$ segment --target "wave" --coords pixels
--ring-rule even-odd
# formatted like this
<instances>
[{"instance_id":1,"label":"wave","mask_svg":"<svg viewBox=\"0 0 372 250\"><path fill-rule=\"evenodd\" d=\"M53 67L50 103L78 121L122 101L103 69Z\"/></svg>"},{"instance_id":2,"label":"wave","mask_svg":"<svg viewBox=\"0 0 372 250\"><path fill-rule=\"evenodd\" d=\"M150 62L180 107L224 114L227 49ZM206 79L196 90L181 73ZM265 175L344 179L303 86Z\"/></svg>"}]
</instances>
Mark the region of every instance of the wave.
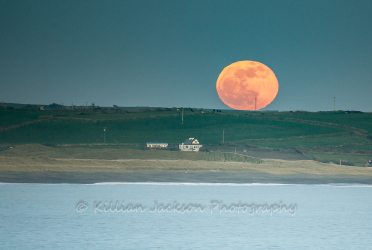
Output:
<instances>
[{"instance_id":1,"label":"wave","mask_svg":"<svg viewBox=\"0 0 372 250\"><path fill-rule=\"evenodd\" d=\"M14 183L0 182L0 185L59 185L143 185L166 186L238 186L296 186L308 186L343 187L372 187L372 184L348 183L340 183L318 184L292 184L284 183L286 184L280 183L203 183L181 182L102 182L89 184L69 183Z\"/></svg>"},{"instance_id":2,"label":"wave","mask_svg":"<svg viewBox=\"0 0 372 250\"><path fill-rule=\"evenodd\" d=\"M99 182L101 183L85 184L83 185L147 185L170 186L321 186L344 187L372 187L372 185L368 184L350 183L341 183L319 184L294 184L272 183L200 183L182 182L184 183L178 182Z\"/></svg>"},{"instance_id":3,"label":"wave","mask_svg":"<svg viewBox=\"0 0 372 250\"><path fill-rule=\"evenodd\" d=\"M272 186L293 185L297 185L295 184L290 184L270 183L202 183L182 182L99 182L101 183L85 184L88 185L155 185L168 186L166 185L175 186L225 186Z\"/></svg>"}]
</instances>

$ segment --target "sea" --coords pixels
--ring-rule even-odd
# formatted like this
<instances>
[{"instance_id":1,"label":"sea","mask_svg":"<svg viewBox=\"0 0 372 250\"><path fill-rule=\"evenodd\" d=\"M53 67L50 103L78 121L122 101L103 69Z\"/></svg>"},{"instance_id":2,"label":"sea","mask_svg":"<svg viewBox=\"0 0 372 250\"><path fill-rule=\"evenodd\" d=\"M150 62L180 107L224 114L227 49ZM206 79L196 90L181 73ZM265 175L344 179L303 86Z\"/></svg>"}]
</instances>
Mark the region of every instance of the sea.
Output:
<instances>
[{"instance_id":1,"label":"sea","mask_svg":"<svg viewBox=\"0 0 372 250\"><path fill-rule=\"evenodd\" d=\"M178 183L147 183L52 184L0 184L0 249L372 249L372 186L355 184L301 185L280 184Z\"/></svg>"}]
</instances>

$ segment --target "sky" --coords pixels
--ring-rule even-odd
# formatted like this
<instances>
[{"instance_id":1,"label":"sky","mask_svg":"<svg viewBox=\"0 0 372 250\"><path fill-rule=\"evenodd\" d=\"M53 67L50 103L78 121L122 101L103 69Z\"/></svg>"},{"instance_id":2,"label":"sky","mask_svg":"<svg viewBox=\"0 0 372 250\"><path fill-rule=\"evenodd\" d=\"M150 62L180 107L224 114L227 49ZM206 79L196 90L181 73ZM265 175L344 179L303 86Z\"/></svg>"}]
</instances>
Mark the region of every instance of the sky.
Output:
<instances>
[{"instance_id":1,"label":"sky","mask_svg":"<svg viewBox=\"0 0 372 250\"><path fill-rule=\"evenodd\" d=\"M16 103L82 105L114 106L187 107L213 109L231 109L219 99L216 89L216 81L223 68L237 61L248 60L261 62L271 68L279 81L279 91L275 100L263 110L286 111L296 110L313 111L352 110L372 112L372 0L260 0L253 1L185 0L84 0L0 0L0 101Z\"/></svg>"}]
</instances>

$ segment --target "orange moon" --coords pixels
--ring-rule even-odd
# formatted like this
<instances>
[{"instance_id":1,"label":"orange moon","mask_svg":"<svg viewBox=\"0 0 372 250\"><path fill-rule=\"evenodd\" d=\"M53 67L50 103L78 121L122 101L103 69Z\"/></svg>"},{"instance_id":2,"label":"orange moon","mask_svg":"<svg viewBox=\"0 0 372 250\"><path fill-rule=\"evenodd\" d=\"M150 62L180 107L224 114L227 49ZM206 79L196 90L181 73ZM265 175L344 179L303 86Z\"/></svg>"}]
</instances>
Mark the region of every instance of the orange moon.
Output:
<instances>
[{"instance_id":1,"label":"orange moon","mask_svg":"<svg viewBox=\"0 0 372 250\"><path fill-rule=\"evenodd\" d=\"M216 88L220 99L228 106L234 109L241 110L258 110L264 108L274 100L278 92L279 87L277 78L272 70L262 63L253 61L238 61L224 68L217 79Z\"/></svg>"}]
</instances>

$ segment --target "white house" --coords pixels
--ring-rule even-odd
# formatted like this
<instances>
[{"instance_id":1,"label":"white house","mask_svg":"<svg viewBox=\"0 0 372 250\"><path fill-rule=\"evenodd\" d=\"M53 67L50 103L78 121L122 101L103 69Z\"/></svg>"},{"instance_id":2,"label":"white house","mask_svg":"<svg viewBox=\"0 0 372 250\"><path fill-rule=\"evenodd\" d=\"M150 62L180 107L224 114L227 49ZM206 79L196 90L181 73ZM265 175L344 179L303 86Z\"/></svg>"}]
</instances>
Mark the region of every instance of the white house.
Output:
<instances>
[{"instance_id":1,"label":"white house","mask_svg":"<svg viewBox=\"0 0 372 250\"><path fill-rule=\"evenodd\" d=\"M181 144L179 144L179 149L182 151L199 151L199 150L202 146L197 139L191 138L190 138Z\"/></svg>"},{"instance_id":2,"label":"white house","mask_svg":"<svg viewBox=\"0 0 372 250\"><path fill-rule=\"evenodd\" d=\"M146 144L148 148L166 148L168 147L168 143L160 143L156 142L156 143L149 142Z\"/></svg>"}]
</instances>

